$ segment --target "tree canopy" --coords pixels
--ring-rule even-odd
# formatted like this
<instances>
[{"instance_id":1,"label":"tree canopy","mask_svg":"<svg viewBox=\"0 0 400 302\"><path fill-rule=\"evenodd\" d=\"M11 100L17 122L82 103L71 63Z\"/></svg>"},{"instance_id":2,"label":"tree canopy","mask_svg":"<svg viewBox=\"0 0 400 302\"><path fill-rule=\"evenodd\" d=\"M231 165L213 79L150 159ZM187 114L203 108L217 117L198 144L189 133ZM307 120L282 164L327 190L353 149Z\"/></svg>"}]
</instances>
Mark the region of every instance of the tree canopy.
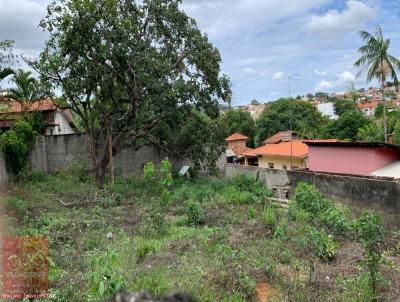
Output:
<instances>
[{"instance_id":1,"label":"tree canopy","mask_svg":"<svg viewBox=\"0 0 400 302\"><path fill-rule=\"evenodd\" d=\"M255 122L251 116L249 112L239 109L240 110L229 109L224 112L220 119L220 126L223 131L225 138L231 135L236 132L245 135L249 137L248 143L249 147L254 147L254 139L256 131Z\"/></svg>"},{"instance_id":2,"label":"tree canopy","mask_svg":"<svg viewBox=\"0 0 400 302\"><path fill-rule=\"evenodd\" d=\"M359 111L355 110L351 110L344 113L335 121L328 126L328 136L336 138L341 140L345 140L356 141L357 139L358 130L366 126L372 122L369 119L363 116Z\"/></svg>"},{"instance_id":3,"label":"tree canopy","mask_svg":"<svg viewBox=\"0 0 400 302\"><path fill-rule=\"evenodd\" d=\"M62 89L63 97L81 119L91 139L93 166L101 182L108 164L112 171L112 157L127 145L139 148L143 144L149 143L165 146L166 139L160 130L160 125L170 125L174 131L186 132L189 124L203 127L203 136L191 137L196 140L196 146L206 148L209 141L216 137L212 134L213 128L207 127L207 121L217 118L218 106L219 101L230 101L231 92L228 78L220 73L221 58L218 50L209 42L207 37L197 27L195 21L187 16L179 7L180 0L162 0L126 1L104 0L61 0L48 6L48 15L40 25L50 33L50 38L38 62L30 63L41 75L43 79L48 81L54 86ZM189 154L181 148L175 152L183 156L189 155L198 163L202 161L207 152ZM101 157L98 151L100 138L104 138L107 143ZM194 143L190 140L187 145Z\"/></svg>"},{"instance_id":4,"label":"tree canopy","mask_svg":"<svg viewBox=\"0 0 400 302\"><path fill-rule=\"evenodd\" d=\"M307 102L287 99L281 99L270 104L264 111L256 122L256 136L255 140L257 145L261 144L262 141L280 131L285 131L290 129L290 120L292 115L293 129L306 136L315 137L319 137L321 127L327 122L313 105Z\"/></svg>"}]
</instances>

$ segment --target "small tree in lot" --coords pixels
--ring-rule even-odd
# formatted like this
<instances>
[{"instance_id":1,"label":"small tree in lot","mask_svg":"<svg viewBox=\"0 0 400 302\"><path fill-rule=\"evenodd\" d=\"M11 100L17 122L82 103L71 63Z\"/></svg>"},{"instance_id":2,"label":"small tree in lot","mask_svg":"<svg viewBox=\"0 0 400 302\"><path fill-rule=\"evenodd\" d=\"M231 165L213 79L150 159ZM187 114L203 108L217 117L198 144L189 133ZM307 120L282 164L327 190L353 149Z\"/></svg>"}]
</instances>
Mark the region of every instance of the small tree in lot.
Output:
<instances>
[{"instance_id":1,"label":"small tree in lot","mask_svg":"<svg viewBox=\"0 0 400 302\"><path fill-rule=\"evenodd\" d=\"M363 245L365 249L364 254L364 260L368 268L369 272L369 277L373 296L372 301L377 301L377 284L379 273L379 269L382 262L384 258L383 256L384 236L384 227L379 216L373 213L364 213L356 222L356 228L358 232L358 237L360 241Z\"/></svg>"}]
</instances>

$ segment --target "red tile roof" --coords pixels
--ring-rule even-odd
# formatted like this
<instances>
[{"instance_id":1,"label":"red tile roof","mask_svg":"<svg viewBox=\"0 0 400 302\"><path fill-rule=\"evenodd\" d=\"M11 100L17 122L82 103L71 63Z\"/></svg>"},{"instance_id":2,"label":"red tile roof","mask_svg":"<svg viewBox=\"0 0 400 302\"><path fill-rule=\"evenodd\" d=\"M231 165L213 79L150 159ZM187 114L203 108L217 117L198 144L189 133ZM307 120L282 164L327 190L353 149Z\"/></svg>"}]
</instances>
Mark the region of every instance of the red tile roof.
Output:
<instances>
[{"instance_id":1,"label":"red tile roof","mask_svg":"<svg viewBox=\"0 0 400 302\"><path fill-rule=\"evenodd\" d=\"M249 139L248 137L238 133L234 133L234 134L224 140L228 142L233 141L245 140Z\"/></svg>"},{"instance_id":2,"label":"red tile roof","mask_svg":"<svg viewBox=\"0 0 400 302\"><path fill-rule=\"evenodd\" d=\"M245 146L236 146L231 149L235 154L237 156L241 156L256 157L257 155L254 151L254 149L249 148Z\"/></svg>"},{"instance_id":3,"label":"red tile roof","mask_svg":"<svg viewBox=\"0 0 400 302\"><path fill-rule=\"evenodd\" d=\"M292 155L294 157L305 158L308 154L308 146L300 140L294 140L291 142L285 142L278 144L270 144L254 149L253 152L259 155L274 156L283 156L287 157Z\"/></svg>"},{"instance_id":4,"label":"red tile roof","mask_svg":"<svg viewBox=\"0 0 400 302\"><path fill-rule=\"evenodd\" d=\"M27 106L29 106L29 107L25 109L19 102L15 101L10 101L6 103L2 103L6 106L1 106L0 113L20 113L23 111L42 111L55 110L58 108L57 107L52 100L48 99L47 100L43 100L35 102Z\"/></svg>"},{"instance_id":5,"label":"red tile roof","mask_svg":"<svg viewBox=\"0 0 400 302\"><path fill-rule=\"evenodd\" d=\"M378 106L379 102L377 101L369 101L371 102L367 102L358 104L358 108L361 109L374 109Z\"/></svg>"},{"instance_id":6,"label":"red tile roof","mask_svg":"<svg viewBox=\"0 0 400 302\"><path fill-rule=\"evenodd\" d=\"M267 144L276 144L281 142L285 139L283 138L287 138L286 141L290 140L291 134L297 134L296 132L292 131L280 131L267 139L262 143Z\"/></svg>"}]
</instances>

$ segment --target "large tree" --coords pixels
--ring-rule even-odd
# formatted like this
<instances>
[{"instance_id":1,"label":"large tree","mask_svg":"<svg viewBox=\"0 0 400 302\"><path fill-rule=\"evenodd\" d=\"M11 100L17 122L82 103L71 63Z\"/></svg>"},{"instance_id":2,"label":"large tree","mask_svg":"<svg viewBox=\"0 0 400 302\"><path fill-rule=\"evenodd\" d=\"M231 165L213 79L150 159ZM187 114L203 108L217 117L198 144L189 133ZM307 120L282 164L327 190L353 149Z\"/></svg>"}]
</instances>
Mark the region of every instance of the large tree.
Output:
<instances>
[{"instance_id":1,"label":"large tree","mask_svg":"<svg viewBox=\"0 0 400 302\"><path fill-rule=\"evenodd\" d=\"M353 109L344 113L335 121L329 125L327 132L327 136L331 138L336 138L342 140L356 141L357 139L358 130L365 127L372 122L367 118L362 115L358 110Z\"/></svg>"},{"instance_id":2,"label":"large tree","mask_svg":"<svg viewBox=\"0 0 400 302\"><path fill-rule=\"evenodd\" d=\"M194 20L188 17L180 8L181 0L146 0L142 1L124 0L62 0L52 3L48 8L48 15L41 23L42 27L50 32L50 38L38 62L33 62L32 66L41 74L42 79L50 81L54 87L61 88L65 99L71 108L81 119L90 137L93 165L98 181L102 182L108 165L112 176L112 157L128 145L139 148L142 144L151 143L165 146L165 137L160 136L159 126L175 120L182 122L175 127L184 127L189 122L202 122L197 118L199 112L214 118L219 101L230 101L230 81L220 73L221 58L219 52L198 29ZM204 127L204 136L198 138L206 149L208 140L213 137L210 132L213 128ZM205 153L198 154L190 153L191 157L199 163ZM105 147L100 150L102 140L106 142ZM188 154L179 152L183 156Z\"/></svg>"},{"instance_id":3,"label":"large tree","mask_svg":"<svg viewBox=\"0 0 400 302\"><path fill-rule=\"evenodd\" d=\"M358 51L361 56L354 64L361 69L360 73L365 68L367 71L367 82L371 82L374 78L378 79L381 85L383 100L385 96L385 85L388 78L392 78L396 86L398 83L398 79L396 71L400 69L400 60L397 58L389 54L390 40L383 37L383 33L381 28L377 27L374 35L366 31L360 31L360 37L365 42L364 46L360 47ZM385 142L387 142L387 136L388 132L387 125L387 115L384 103L383 114L384 130Z\"/></svg>"},{"instance_id":4,"label":"large tree","mask_svg":"<svg viewBox=\"0 0 400 302\"><path fill-rule=\"evenodd\" d=\"M327 122L313 105L307 102L291 99L281 99L274 102L267 107L256 122L256 144L260 144L269 137L280 131L286 131L291 129L291 123L292 125L292 129L297 131L306 136L315 137L319 137L321 127Z\"/></svg>"},{"instance_id":5,"label":"large tree","mask_svg":"<svg viewBox=\"0 0 400 302\"><path fill-rule=\"evenodd\" d=\"M220 127L224 132L224 136L227 137L231 135L236 132L245 135L249 137L248 143L250 147L254 147L254 139L256 131L255 122L251 116L249 112L241 109L237 110L231 109L227 109L222 115L220 119Z\"/></svg>"}]
</instances>

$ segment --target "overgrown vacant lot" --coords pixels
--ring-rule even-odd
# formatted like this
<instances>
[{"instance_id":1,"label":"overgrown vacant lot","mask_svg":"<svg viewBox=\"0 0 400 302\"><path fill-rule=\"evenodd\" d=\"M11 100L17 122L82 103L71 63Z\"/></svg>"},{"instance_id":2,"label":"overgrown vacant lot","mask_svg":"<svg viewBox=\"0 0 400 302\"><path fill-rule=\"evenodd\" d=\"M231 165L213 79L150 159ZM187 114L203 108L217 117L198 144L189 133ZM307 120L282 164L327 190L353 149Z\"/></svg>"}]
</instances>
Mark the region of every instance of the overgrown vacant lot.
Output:
<instances>
[{"instance_id":1,"label":"overgrown vacant lot","mask_svg":"<svg viewBox=\"0 0 400 302\"><path fill-rule=\"evenodd\" d=\"M145 167L145 176L126 179L118 178L114 186L107 185L99 191L88 176L77 168L50 177L37 173L24 183L19 183L2 199L4 206L16 216L9 219L15 226L15 235L48 237L51 260L49 301L99 301L121 288L135 291L145 289L157 295L183 290L192 293L201 301L257 301L257 296L269 297L269 301L371 301L373 294L371 287L371 258L365 254L367 246L378 249L377 256L380 271L375 275L377 282L377 295L380 300L393 301L398 297L400 285L399 233L394 230L382 229L372 214L357 220L346 210L325 199L312 187L300 184L294 201L290 203L289 209L278 207L269 201L270 191L261 184L243 176L227 180L212 178L197 178L191 182L171 176L166 162L158 173L151 164Z\"/></svg>"}]
</instances>

